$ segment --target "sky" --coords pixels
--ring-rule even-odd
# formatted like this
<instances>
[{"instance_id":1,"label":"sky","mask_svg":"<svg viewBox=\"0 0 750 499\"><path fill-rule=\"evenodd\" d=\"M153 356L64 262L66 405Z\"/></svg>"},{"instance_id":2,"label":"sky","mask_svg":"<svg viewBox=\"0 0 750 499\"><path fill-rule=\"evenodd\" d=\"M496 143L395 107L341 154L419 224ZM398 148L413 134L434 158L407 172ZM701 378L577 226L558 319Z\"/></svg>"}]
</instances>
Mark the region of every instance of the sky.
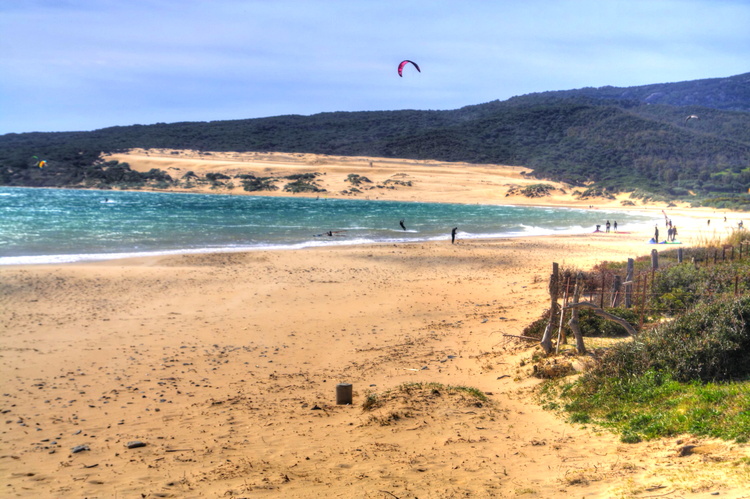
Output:
<instances>
[{"instance_id":1,"label":"sky","mask_svg":"<svg viewBox=\"0 0 750 499\"><path fill-rule=\"evenodd\" d=\"M750 0L375 0L0 0L0 134L39 131L82 131L122 125L241 119L293 114L308 115L323 112L415 109L446 110L542 91L607 86L622 87L732 76L750 71ZM405 58L419 63L421 74L409 65L399 78L397 64Z\"/></svg>"}]
</instances>

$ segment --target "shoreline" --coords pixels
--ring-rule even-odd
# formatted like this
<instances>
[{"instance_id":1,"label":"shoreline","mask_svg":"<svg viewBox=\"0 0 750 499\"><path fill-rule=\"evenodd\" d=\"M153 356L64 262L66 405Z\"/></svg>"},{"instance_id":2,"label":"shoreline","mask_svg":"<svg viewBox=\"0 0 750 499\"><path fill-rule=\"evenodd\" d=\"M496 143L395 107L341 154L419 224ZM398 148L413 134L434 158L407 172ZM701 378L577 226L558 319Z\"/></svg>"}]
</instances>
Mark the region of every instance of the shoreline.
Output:
<instances>
[{"instance_id":1,"label":"shoreline","mask_svg":"<svg viewBox=\"0 0 750 499\"><path fill-rule=\"evenodd\" d=\"M644 243L642 234L589 234L528 237L335 246L290 250L168 255L61 264L0 266L0 364L3 381L0 471L7 495L22 497L322 497L403 497L514 497L518 496L647 497L657 491L698 498L717 491L724 497L746 497L747 471L737 460L750 459L750 445L684 436L628 445L599 427L574 424L539 406L534 394L541 381L531 375L535 348L514 337L549 307L547 286L552 261L568 268L588 269L599 262L644 257L657 246ZM686 246L723 235L715 213L697 212L691 219L672 209ZM488 397L482 404L450 392L449 386L472 387ZM336 404L336 384L352 384L354 405ZM363 404L374 396L386 401L381 408L365 410ZM679 452L687 444L703 450L686 456ZM409 388L399 400L388 395Z\"/></svg>"},{"instance_id":2,"label":"shoreline","mask_svg":"<svg viewBox=\"0 0 750 499\"><path fill-rule=\"evenodd\" d=\"M60 254L17 255L0 257L0 266L34 264L38 265L110 260L167 255L221 253L277 250L286 251L320 247L347 246L377 244L405 244L447 240L450 235L428 230L422 234L415 232L390 236L380 235L376 237L366 234L352 234L352 238L333 241L316 239L292 238L287 242L262 241L251 244L231 244L223 246L210 246L190 245L180 248L156 248L139 251L119 251L115 248L105 252L71 252ZM603 218L616 218L618 214L645 217L652 217L651 221L627 222L625 227L621 219L620 231L622 236L623 227L627 232L640 234L645 244L651 233L650 223L660 224L665 210L659 207L640 207L618 206L610 204L593 208L563 205L553 197L545 204L532 205L514 204L483 204L479 206L501 206L518 209L557 210L565 211L569 210ZM580 235L594 235L593 227L584 227L577 221L565 230L556 230L552 228L520 225L507 232L492 232L500 227L477 228L459 232L459 238L471 240L517 238L531 238L545 236ZM687 237L685 222L698 228L698 221L710 218L715 212L689 210L676 210L670 208L670 215L680 227L680 239L682 243L689 244L694 241ZM723 232L727 235L735 218L740 219L741 213L733 214L731 222L714 224L714 230L703 230L703 239L714 239ZM428 204L446 204L430 202L424 203L417 201L370 200L343 198L348 201L366 201L374 203L393 202ZM147 191L137 190L128 192L149 192L171 194L175 191ZM477 206L478 204L452 203L465 206ZM294 196L284 196L289 200L300 199ZM342 225L342 230L357 230ZM204 195L214 196L215 192ZM107 190L97 190L99 194ZM260 199L265 196L253 196Z\"/></svg>"},{"instance_id":3,"label":"shoreline","mask_svg":"<svg viewBox=\"0 0 750 499\"><path fill-rule=\"evenodd\" d=\"M492 239L592 233L598 217L620 220L621 230L645 231L649 216L622 208L609 207L595 212L577 207L470 204L422 203L411 201L344 199L313 200L292 197L274 198L279 203L263 203L264 196L252 196L253 201L224 203L211 194L205 194L203 200L168 201L169 193L153 193L143 197L139 191L120 192L94 191L57 190L68 194L54 194L55 189L43 189L38 202L34 193L21 189L26 194L15 194L16 206L25 207L19 214L31 217L41 209L39 238L26 255L20 251L29 240L23 237L12 253L8 247L0 259L0 265L47 264L166 255L274 250L287 250L344 245L391 244L416 243L448 240L449 233L435 228L456 221L463 227L458 233L460 239ZM81 206L81 216L75 215L69 229L75 232L80 244L50 245L57 251L44 253L38 250L49 227L68 227L67 216L73 206ZM86 231L89 224L108 232L109 205L113 207L111 224L119 228L126 216L140 221L139 236L130 236L126 228L120 237L112 237L92 251L87 251L87 240L99 241L98 232ZM162 224L176 216L167 208L173 204L183 206L188 219L203 212L207 215L193 220L201 237L190 237L183 224L176 224L181 243L175 244L169 226ZM273 209L283 213L290 211L289 225L280 221L267 223L265 216L258 218L244 216L243 212L254 212L256 206L272 215ZM341 232L337 238L323 238L300 227L324 227L332 222L328 213L339 213L332 228ZM406 217L413 224L408 232L388 227L391 215ZM140 218L141 210L151 210L150 195L160 195L152 203L165 207L163 213ZM322 217L296 217L300 210L320 212ZM213 223L212 207L227 206L214 214L222 220ZM275 223L299 228L279 231L273 228ZM349 212L368 214L367 222L363 222ZM219 234L222 229L228 230L223 238L212 238L211 233ZM61 214L47 216L47 209Z\"/></svg>"}]
</instances>

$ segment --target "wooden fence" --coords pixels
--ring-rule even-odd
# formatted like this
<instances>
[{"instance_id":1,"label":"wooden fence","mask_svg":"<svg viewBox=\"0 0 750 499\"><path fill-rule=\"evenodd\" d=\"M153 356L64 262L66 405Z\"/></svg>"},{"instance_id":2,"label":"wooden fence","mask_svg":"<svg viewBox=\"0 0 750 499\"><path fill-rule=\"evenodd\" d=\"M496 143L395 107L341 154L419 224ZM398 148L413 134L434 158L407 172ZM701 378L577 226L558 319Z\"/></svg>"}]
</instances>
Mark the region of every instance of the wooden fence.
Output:
<instances>
[{"instance_id":1,"label":"wooden fence","mask_svg":"<svg viewBox=\"0 0 750 499\"><path fill-rule=\"evenodd\" d=\"M729 262L743 262L750 259L750 241L744 241L737 245L727 245L720 248L681 248L659 252L655 247L649 256L637 260L629 259L624 274L607 270L602 264L594 268L600 269L585 273L560 272L559 265L554 263L549 285L550 297L549 321L540 343L547 354L552 352L552 340L556 328L559 349L560 335L564 340L563 327L565 313L570 312L569 326L575 335L578 353L585 353L585 347L578 326L578 309L582 307L591 308L596 314L620 323L634 336L635 331L629 324L606 310L618 307L633 309L638 313L638 331L648 317L657 314L673 314L686 311L690 306L679 307L682 302L691 303L712 295L715 291L725 295L732 292L736 296L750 292L750 272L745 265L738 266L719 278L714 278L707 289L698 294L681 289L663 289L661 278L665 271L677 265L687 265L708 267ZM660 305L658 298L674 291L678 295L667 305Z\"/></svg>"}]
</instances>

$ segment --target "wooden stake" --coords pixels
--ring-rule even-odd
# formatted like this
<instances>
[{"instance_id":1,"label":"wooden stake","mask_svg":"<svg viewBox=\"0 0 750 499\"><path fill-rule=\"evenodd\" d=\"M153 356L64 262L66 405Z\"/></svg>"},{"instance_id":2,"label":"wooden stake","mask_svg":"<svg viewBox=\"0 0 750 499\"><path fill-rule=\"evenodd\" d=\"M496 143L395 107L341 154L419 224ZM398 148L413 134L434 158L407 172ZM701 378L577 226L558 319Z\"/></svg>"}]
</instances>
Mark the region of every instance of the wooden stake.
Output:
<instances>
[{"instance_id":1,"label":"wooden stake","mask_svg":"<svg viewBox=\"0 0 750 499\"><path fill-rule=\"evenodd\" d=\"M632 305L632 297L634 268L634 259L628 257L627 266L626 278L625 299L625 307L629 309Z\"/></svg>"},{"instance_id":2,"label":"wooden stake","mask_svg":"<svg viewBox=\"0 0 750 499\"><path fill-rule=\"evenodd\" d=\"M552 352L552 329L554 325L558 306L557 302L559 275L559 264L553 261L553 271L550 277L549 289L551 305L550 306L550 315L549 320L540 344L547 355Z\"/></svg>"},{"instance_id":3,"label":"wooden stake","mask_svg":"<svg viewBox=\"0 0 750 499\"><path fill-rule=\"evenodd\" d=\"M581 288L581 282L583 277L582 273L578 273L576 279L576 283L574 291L573 303L569 306L572 308L571 318L568 323L569 326L574 335L576 342L577 352L582 355L586 353L583 337L580 330L578 316L578 308L575 306L579 303Z\"/></svg>"},{"instance_id":4,"label":"wooden stake","mask_svg":"<svg viewBox=\"0 0 750 499\"><path fill-rule=\"evenodd\" d=\"M560 345L563 327L563 323L565 312L564 312L567 301L567 285L564 291L563 304L563 308L560 312L560 318L557 338L556 347L556 354L558 354Z\"/></svg>"}]
</instances>

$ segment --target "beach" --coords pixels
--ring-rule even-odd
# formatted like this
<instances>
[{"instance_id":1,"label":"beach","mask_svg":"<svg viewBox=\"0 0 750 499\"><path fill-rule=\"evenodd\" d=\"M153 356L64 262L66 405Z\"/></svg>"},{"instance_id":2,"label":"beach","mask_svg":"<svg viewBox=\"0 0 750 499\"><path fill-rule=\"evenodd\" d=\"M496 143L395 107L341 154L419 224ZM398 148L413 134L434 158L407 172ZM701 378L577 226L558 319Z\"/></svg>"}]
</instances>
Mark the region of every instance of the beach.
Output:
<instances>
[{"instance_id":1,"label":"beach","mask_svg":"<svg viewBox=\"0 0 750 499\"><path fill-rule=\"evenodd\" d=\"M628 445L602 429L567 423L561 416L540 407L533 392L541 381L531 376L534 345L516 337L548 307L547 283L553 262L584 270L599 262L647 256L655 246L644 243L653 234L612 232L580 235L328 247L290 250L158 256L84 263L0 267L0 341L3 388L0 472L6 497L421 497L709 497L747 497L748 471L733 464L750 454L747 444L681 437ZM378 199L446 202L459 196L464 202L622 208L622 197L606 201L572 199L569 188L535 199L508 194L510 186L537 183L519 172L523 169L367 159L359 166L316 157L213 158L139 151L126 158L133 169L150 168L155 163L197 171L324 171L331 194L346 175L371 167L375 183L397 175L414 180L412 188L377 190ZM722 236L743 215L709 210L641 204L628 208L652 213L657 221L666 208L679 228L685 246ZM353 404L336 404L338 384L352 384ZM448 387L475 387L488 398L480 403ZM376 395L387 401L382 407L363 411L362 403ZM397 400L386 397L407 383L415 384ZM679 451L689 443L699 450L683 457ZM437 383L421 391L416 384Z\"/></svg>"}]
</instances>

